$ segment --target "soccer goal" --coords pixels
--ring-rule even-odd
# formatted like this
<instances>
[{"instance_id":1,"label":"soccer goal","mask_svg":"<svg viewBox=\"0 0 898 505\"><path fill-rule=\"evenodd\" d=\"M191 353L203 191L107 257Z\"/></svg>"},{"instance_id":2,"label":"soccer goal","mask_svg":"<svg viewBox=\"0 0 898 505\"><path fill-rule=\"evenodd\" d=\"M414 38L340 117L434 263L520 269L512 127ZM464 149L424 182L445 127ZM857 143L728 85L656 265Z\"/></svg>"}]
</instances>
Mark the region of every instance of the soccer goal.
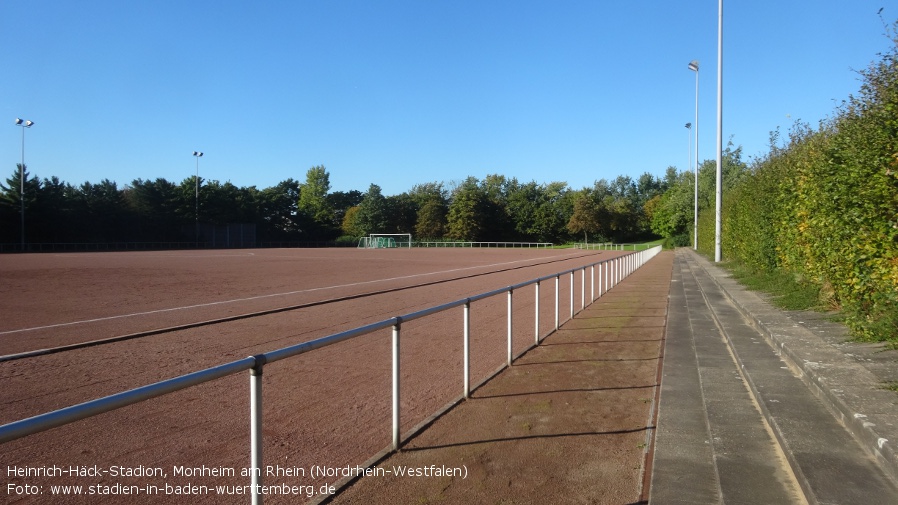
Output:
<instances>
[{"instance_id":1,"label":"soccer goal","mask_svg":"<svg viewBox=\"0 0 898 505\"><path fill-rule=\"evenodd\" d=\"M412 247L412 235L409 233L401 233L397 234L371 234L366 237L361 237L357 248L372 248L376 249L383 248L397 248Z\"/></svg>"}]
</instances>

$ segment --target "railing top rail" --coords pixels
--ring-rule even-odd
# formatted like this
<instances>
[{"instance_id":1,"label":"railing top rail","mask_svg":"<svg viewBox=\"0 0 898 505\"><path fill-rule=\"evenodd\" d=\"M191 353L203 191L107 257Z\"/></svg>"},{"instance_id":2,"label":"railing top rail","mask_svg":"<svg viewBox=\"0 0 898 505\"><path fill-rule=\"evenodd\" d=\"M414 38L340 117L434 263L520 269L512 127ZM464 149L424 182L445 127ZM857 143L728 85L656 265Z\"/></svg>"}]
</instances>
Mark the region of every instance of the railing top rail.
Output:
<instances>
[{"instance_id":1,"label":"railing top rail","mask_svg":"<svg viewBox=\"0 0 898 505\"><path fill-rule=\"evenodd\" d=\"M46 430L109 411L217 379L252 368L257 364L255 356L242 359L129 390L43 414L24 419L0 426L0 444L31 434Z\"/></svg>"}]
</instances>

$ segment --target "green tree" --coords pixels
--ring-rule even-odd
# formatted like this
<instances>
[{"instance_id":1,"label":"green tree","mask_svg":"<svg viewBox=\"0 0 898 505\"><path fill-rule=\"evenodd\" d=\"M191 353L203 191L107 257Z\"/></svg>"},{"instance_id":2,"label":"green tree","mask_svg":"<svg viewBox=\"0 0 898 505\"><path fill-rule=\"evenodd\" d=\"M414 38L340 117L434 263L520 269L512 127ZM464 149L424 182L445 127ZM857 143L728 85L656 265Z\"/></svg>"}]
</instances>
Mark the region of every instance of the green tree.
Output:
<instances>
[{"instance_id":1,"label":"green tree","mask_svg":"<svg viewBox=\"0 0 898 505\"><path fill-rule=\"evenodd\" d=\"M414 232L416 236L425 239L438 239L444 237L447 232L448 197L442 183L427 183L414 186L408 194L416 204L417 210Z\"/></svg>"},{"instance_id":2,"label":"green tree","mask_svg":"<svg viewBox=\"0 0 898 505\"><path fill-rule=\"evenodd\" d=\"M34 226L29 226L30 211L33 210L34 203L41 188L41 181L36 177L30 177L26 165L23 171L21 164L16 164L16 168L11 177L6 179L6 185L0 184L0 205L6 209L9 220L16 223L12 226L4 227L9 230L15 230L13 234L15 242L19 240L21 233L21 215L22 203L21 190L22 172L24 172L24 198L26 242L33 242L32 236L38 228Z\"/></svg>"},{"instance_id":3,"label":"green tree","mask_svg":"<svg viewBox=\"0 0 898 505\"><path fill-rule=\"evenodd\" d=\"M355 217L355 226L365 235L373 233L389 233L389 228L386 198L382 194L381 188L375 184L371 184L368 190L363 197Z\"/></svg>"},{"instance_id":4,"label":"green tree","mask_svg":"<svg viewBox=\"0 0 898 505\"><path fill-rule=\"evenodd\" d=\"M469 177L453 190L452 200L449 206L447 220L449 229L448 234L450 238L467 241L480 241L485 228L484 222L485 218L486 199L478 180L474 177Z\"/></svg>"},{"instance_id":5,"label":"green tree","mask_svg":"<svg viewBox=\"0 0 898 505\"><path fill-rule=\"evenodd\" d=\"M447 208L444 203L435 199L428 201L419 209L415 229L416 236L425 239L437 239L441 238L445 235L447 226L446 215L447 217Z\"/></svg>"},{"instance_id":6,"label":"green tree","mask_svg":"<svg viewBox=\"0 0 898 505\"><path fill-rule=\"evenodd\" d=\"M351 190L347 192L337 191L328 194L327 199L331 208L333 209L333 226L336 228L341 228L347 211L350 209L359 205L363 197L363 193L357 190Z\"/></svg>"},{"instance_id":7,"label":"green tree","mask_svg":"<svg viewBox=\"0 0 898 505\"><path fill-rule=\"evenodd\" d=\"M541 196L535 218L535 230L537 240L541 242L551 242L558 243L569 239L566 226L572 216L574 207L575 192L570 190L565 182L555 181L542 186Z\"/></svg>"},{"instance_id":8,"label":"green tree","mask_svg":"<svg viewBox=\"0 0 898 505\"><path fill-rule=\"evenodd\" d=\"M300 185L298 181L288 178L275 186L263 189L259 194L257 200L257 232L260 239L266 241L282 241L295 240L299 238L300 228L297 219L297 208L299 199Z\"/></svg>"},{"instance_id":9,"label":"green tree","mask_svg":"<svg viewBox=\"0 0 898 505\"><path fill-rule=\"evenodd\" d=\"M87 222L83 219L77 219L76 196L76 190L69 184L60 181L58 177L54 176L43 180L34 205L30 220L40 224L38 240L44 242L62 242L83 241L83 236L90 236L88 232L96 229L98 223L121 216L122 211L121 206L109 210L107 216L102 216L98 222Z\"/></svg>"},{"instance_id":10,"label":"green tree","mask_svg":"<svg viewBox=\"0 0 898 505\"><path fill-rule=\"evenodd\" d=\"M128 240L126 203L122 192L114 181L105 178L100 183L94 184L87 182L80 185L74 192L70 192L69 202L73 205L73 210L76 216L76 220L80 225L79 229L81 241L86 240L101 242L111 242ZM56 181L52 181L57 195L54 199L61 200L65 199L66 188L57 185ZM61 190L64 195L58 195Z\"/></svg>"},{"instance_id":11,"label":"green tree","mask_svg":"<svg viewBox=\"0 0 898 505\"><path fill-rule=\"evenodd\" d=\"M313 230L308 230L317 237L332 234L334 222L334 210L327 196L330 189L329 174L323 165L310 167L306 175L306 182L300 186L300 193L298 205L298 212L302 214L308 219Z\"/></svg>"},{"instance_id":12,"label":"green tree","mask_svg":"<svg viewBox=\"0 0 898 505\"><path fill-rule=\"evenodd\" d=\"M342 224L341 229L344 235L347 236L356 238L361 237L366 235L365 230L359 222L358 215L360 209L359 205L346 210Z\"/></svg>"},{"instance_id":13,"label":"green tree","mask_svg":"<svg viewBox=\"0 0 898 505\"><path fill-rule=\"evenodd\" d=\"M386 197L386 207L388 227L387 233L410 233L414 232L417 219L418 207L415 200L407 193L401 193L403 194Z\"/></svg>"},{"instance_id":14,"label":"green tree","mask_svg":"<svg viewBox=\"0 0 898 505\"><path fill-rule=\"evenodd\" d=\"M138 179L132 181L130 187L125 189L124 194L127 205L135 213L137 233L143 240L152 241L171 241L192 240L192 234L184 234L181 230L194 222L186 219L178 209L184 207L178 188L175 184L163 178L158 178L154 181Z\"/></svg>"},{"instance_id":15,"label":"green tree","mask_svg":"<svg viewBox=\"0 0 898 505\"><path fill-rule=\"evenodd\" d=\"M588 190L578 192L574 200L573 212L570 219L567 224L567 229L574 234L583 234L584 242L589 243L589 234L593 234L595 241L597 235L602 231L603 225L603 210L600 202L598 202Z\"/></svg>"},{"instance_id":16,"label":"green tree","mask_svg":"<svg viewBox=\"0 0 898 505\"><path fill-rule=\"evenodd\" d=\"M675 167L669 167L666 178L667 190L659 197L650 221L650 228L656 234L666 238L689 234L694 221L694 176L691 171L677 173Z\"/></svg>"}]
</instances>

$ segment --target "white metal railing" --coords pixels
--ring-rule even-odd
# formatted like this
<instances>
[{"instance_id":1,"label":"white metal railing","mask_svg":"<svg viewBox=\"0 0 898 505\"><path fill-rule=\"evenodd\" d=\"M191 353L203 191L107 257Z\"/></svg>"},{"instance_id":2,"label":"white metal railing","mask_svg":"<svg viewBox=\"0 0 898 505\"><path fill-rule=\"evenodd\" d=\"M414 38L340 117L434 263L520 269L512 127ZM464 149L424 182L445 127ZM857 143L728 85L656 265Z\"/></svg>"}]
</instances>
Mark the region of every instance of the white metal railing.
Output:
<instances>
[{"instance_id":1,"label":"white metal railing","mask_svg":"<svg viewBox=\"0 0 898 505\"><path fill-rule=\"evenodd\" d=\"M562 275L570 274L570 317L574 318L574 274L579 271L581 275L581 311L587 306L585 286L586 269L590 271L590 304L660 252L662 247L657 246L650 249L636 252L502 288L408 314L391 318L310 341L245 358L177 377L10 423L0 426L0 444L120 408L244 371L250 370L250 435L252 504L262 503L262 376L265 365L376 331L388 328L392 328L392 450L398 450L401 444L400 433L400 349L401 327L403 323L459 307L463 307L463 396L467 399L471 393L470 380L470 315L472 302L507 293L508 328L507 335L508 343L507 366L512 366L512 320L514 291L530 285L535 285L535 338L528 350L559 328L559 284ZM553 331L541 337L539 332L540 294L541 281L555 279L555 322Z\"/></svg>"},{"instance_id":2,"label":"white metal railing","mask_svg":"<svg viewBox=\"0 0 898 505\"><path fill-rule=\"evenodd\" d=\"M549 248L553 246L553 243L530 242L484 242L462 241L416 241L413 243L414 247L435 248L443 247L448 248L466 247L475 248Z\"/></svg>"},{"instance_id":3,"label":"white metal railing","mask_svg":"<svg viewBox=\"0 0 898 505\"><path fill-rule=\"evenodd\" d=\"M629 250L636 251L641 249L646 250L655 247L651 245L642 243L623 243L604 242L600 243L575 243L573 248L588 250L607 250L624 251Z\"/></svg>"}]
</instances>

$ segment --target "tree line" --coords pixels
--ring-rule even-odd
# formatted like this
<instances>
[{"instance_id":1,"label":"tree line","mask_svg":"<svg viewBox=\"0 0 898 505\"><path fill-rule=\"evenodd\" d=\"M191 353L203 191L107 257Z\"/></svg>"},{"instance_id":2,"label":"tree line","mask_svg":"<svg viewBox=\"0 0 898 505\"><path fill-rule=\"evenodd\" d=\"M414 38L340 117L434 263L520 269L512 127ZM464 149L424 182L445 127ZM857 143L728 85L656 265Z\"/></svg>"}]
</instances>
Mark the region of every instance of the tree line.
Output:
<instances>
[{"instance_id":1,"label":"tree line","mask_svg":"<svg viewBox=\"0 0 898 505\"><path fill-rule=\"evenodd\" d=\"M236 223L255 224L258 243L330 242L355 245L359 237L373 233L412 233L416 240L520 241L563 243L571 241L629 241L651 237L652 205L675 181L675 169L671 168L663 180L646 172L635 181L628 176L596 181L593 186L574 190L564 182L523 182L497 174L450 183L432 182L417 185L399 195L384 195L379 185L371 184L366 191L331 191L330 174L323 165L308 168L304 183L291 178L269 188L244 187L190 176L177 183L162 178L136 179L123 187L110 179L74 185L52 177L42 179L24 170L25 243L49 243L194 242L196 223L219 225ZM0 243L17 243L20 237L21 169L19 165L0 187Z\"/></svg>"}]
</instances>

